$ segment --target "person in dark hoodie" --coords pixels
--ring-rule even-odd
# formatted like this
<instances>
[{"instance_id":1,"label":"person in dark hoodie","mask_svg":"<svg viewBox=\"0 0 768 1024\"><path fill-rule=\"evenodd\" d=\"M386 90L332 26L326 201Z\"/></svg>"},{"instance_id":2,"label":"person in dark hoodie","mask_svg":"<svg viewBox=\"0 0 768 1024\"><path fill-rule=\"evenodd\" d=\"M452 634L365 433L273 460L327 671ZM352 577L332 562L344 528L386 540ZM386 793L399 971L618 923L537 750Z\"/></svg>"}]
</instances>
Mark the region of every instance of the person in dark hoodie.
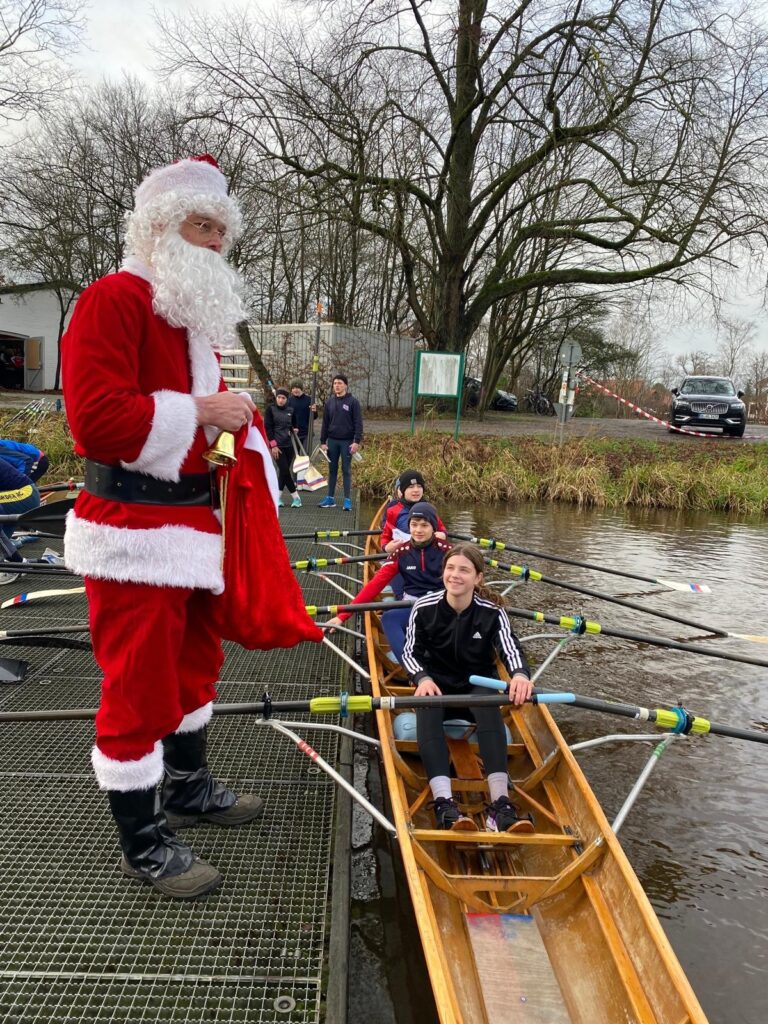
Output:
<instances>
[{"instance_id":1,"label":"person in dark hoodie","mask_svg":"<svg viewBox=\"0 0 768 1024\"><path fill-rule=\"evenodd\" d=\"M399 544L409 539L408 520L410 511L414 504L424 500L425 484L423 476L418 470L404 470L399 476L396 488L397 498L390 503L385 512L380 541L382 551L391 552ZM437 535L439 539L446 539L446 527L438 515L437 526Z\"/></svg>"},{"instance_id":2,"label":"person in dark hoodie","mask_svg":"<svg viewBox=\"0 0 768 1024\"><path fill-rule=\"evenodd\" d=\"M295 413L298 430L298 437L302 446L306 449L310 422L310 418L317 419L317 405L312 403L311 397L304 392L303 383L299 380L293 380L290 385L290 394L288 400L288 406Z\"/></svg>"},{"instance_id":3,"label":"person in dark hoodie","mask_svg":"<svg viewBox=\"0 0 768 1024\"><path fill-rule=\"evenodd\" d=\"M351 466L352 456L359 451L362 442L363 424L361 408L357 399L348 392L348 377L342 373L337 373L332 380L333 395L326 401L323 412L320 441L320 448L326 452L329 462L328 485L328 496L318 503L320 508L331 508L336 506L335 495L339 460L341 459L344 495L343 511L352 511L351 490Z\"/></svg>"},{"instance_id":4,"label":"person in dark hoodie","mask_svg":"<svg viewBox=\"0 0 768 1024\"><path fill-rule=\"evenodd\" d=\"M289 391L282 387L275 390L275 402L267 408L264 419L264 425L272 455L276 462L280 498L277 505L283 506L282 491L287 488L291 498L291 507L298 508L302 504L291 469L294 453L291 438L291 433L299 433L295 413L288 407Z\"/></svg>"},{"instance_id":5,"label":"person in dark hoodie","mask_svg":"<svg viewBox=\"0 0 768 1024\"><path fill-rule=\"evenodd\" d=\"M409 514L410 539L392 552L375 575L362 589L351 604L370 602L384 590L398 574L402 576L404 589L403 600L414 602L421 597L442 589L442 567L444 555L450 550L450 544L435 535L438 519L436 509L427 502L413 504ZM382 616L382 626L395 658L401 661L410 608L386 610ZM345 621L353 613L343 612L330 620L326 625L332 627Z\"/></svg>"}]
</instances>

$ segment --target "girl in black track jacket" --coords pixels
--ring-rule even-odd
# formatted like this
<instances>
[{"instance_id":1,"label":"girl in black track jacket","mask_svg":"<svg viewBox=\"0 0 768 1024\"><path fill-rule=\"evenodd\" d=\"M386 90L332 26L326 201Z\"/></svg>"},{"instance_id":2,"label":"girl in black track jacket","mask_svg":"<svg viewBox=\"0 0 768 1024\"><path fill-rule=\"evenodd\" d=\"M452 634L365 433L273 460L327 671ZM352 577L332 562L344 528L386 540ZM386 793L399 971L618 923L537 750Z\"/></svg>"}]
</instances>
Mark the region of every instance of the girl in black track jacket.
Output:
<instances>
[{"instance_id":1,"label":"girl in black track jacket","mask_svg":"<svg viewBox=\"0 0 768 1024\"><path fill-rule=\"evenodd\" d=\"M443 590L418 599L410 613L402 660L419 696L488 693L469 683L470 674L497 676L496 657L500 657L510 675L509 699L518 705L530 697L532 686L525 657L504 610L494 601L495 595L482 589L484 561L481 551L472 544L458 544L444 557ZM505 727L498 707L466 709L476 722L479 747L488 779L491 801L486 814L487 831L534 831L530 818L520 818L509 800ZM476 823L463 814L452 796L448 750L443 729L443 719L457 717L457 710L437 707L417 710L417 734L419 751L429 779L439 828L473 830Z\"/></svg>"}]
</instances>

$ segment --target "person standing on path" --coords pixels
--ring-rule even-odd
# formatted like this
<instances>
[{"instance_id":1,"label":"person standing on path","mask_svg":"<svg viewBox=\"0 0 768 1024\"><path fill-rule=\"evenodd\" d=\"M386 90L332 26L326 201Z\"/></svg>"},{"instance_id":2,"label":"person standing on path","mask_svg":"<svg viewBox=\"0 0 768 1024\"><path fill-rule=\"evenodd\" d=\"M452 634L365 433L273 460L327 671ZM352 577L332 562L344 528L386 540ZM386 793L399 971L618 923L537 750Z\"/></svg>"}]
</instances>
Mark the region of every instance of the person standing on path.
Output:
<instances>
[{"instance_id":1,"label":"person standing on path","mask_svg":"<svg viewBox=\"0 0 768 1024\"><path fill-rule=\"evenodd\" d=\"M298 508L302 505L297 489L297 485L291 469L294 453L291 437L292 433L298 433L297 419L294 411L289 405L289 391L281 387L275 390L275 402L267 407L264 424L272 455L276 462L278 474L278 488L280 496L278 506L283 508L282 493L287 488L291 498L291 507Z\"/></svg>"},{"instance_id":2,"label":"person standing on path","mask_svg":"<svg viewBox=\"0 0 768 1024\"><path fill-rule=\"evenodd\" d=\"M317 405L313 404L310 396L304 393L303 384L300 380L293 380L290 385L290 394L288 398L288 405L294 412L298 429L298 438L302 446L306 449L309 429L310 418L317 419Z\"/></svg>"},{"instance_id":3,"label":"person standing on path","mask_svg":"<svg viewBox=\"0 0 768 1024\"><path fill-rule=\"evenodd\" d=\"M174 831L202 821L239 826L263 814L263 801L255 795L238 795L211 775L207 761L207 731L224 656L215 618L215 596L224 590L221 523L216 514L212 475L204 454L221 431L236 432L254 420L255 407L249 396L228 391L220 373L220 353L236 345L236 324L244 318L239 278L223 258L241 228L241 213L215 160L207 154L153 170L138 187L126 231L126 259L121 269L96 281L81 294L62 345L62 377L68 418L78 455L86 457L85 484L65 525L65 565L85 579L95 660L104 674L92 761L99 787L106 792L123 851L120 868L127 877L147 882L171 898L192 899L214 890L223 881L217 869L199 859ZM266 467L272 462L260 430L250 430L256 444Z\"/></svg>"},{"instance_id":4,"label":"person standing on path","mask_svg":"<svg viewBox=\"0 0 768 1024\"><path fill-rule=\"evenodd\" d=\"M363 422L361 408L359 402L348 390L348 377L342 373L337 373L332 380L333 395L325 402L321 429L320 448L326 452L329 460L328 495L318 505L322 508L331 508L336 506L335 495L339 460L341 460L344 495L343 511L352 511L351 490L351 466L352 456L359 451L362 442L363 430Z\"/></svg>"}]
</instances>

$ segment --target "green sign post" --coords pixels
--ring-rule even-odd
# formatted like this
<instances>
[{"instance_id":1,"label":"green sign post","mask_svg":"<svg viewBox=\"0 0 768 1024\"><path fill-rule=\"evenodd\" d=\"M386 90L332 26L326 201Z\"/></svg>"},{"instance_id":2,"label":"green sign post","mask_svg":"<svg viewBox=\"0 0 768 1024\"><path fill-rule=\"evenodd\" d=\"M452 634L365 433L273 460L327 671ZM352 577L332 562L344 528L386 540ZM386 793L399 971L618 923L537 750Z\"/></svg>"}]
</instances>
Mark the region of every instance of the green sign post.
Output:
<instances>
[{"instance_id":1,"label":"green sign post","mask_svg":"<svg viewBox=\"0 0 768 1024\"><path fill-rule=\"evenodd\" d=\"M461 413L461 406L464 372L464 353L456 353L416 351L415 356L414 385L412 402L411 431L412 436L415 430L416 406L418 397L443 397L456 399L456 419L454 439L458 439Z\"/></svg>"}]
</instances>

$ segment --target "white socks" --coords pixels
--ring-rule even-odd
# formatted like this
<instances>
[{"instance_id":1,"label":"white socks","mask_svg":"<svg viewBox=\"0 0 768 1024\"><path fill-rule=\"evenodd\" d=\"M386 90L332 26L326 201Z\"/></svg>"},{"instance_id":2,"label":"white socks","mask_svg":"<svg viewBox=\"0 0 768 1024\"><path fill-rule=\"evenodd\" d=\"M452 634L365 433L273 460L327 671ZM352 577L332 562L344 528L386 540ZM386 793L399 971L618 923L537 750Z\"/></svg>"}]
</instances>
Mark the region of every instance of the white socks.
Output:
<instances>
[{"instance_id":1,"label":"white socks","mask_svg":"<svg viewBox=\"0 0 768 1024\"><path fill-rule=\"evenodd\" d=\"M497 772L488 775L488 782L491 804L504 795L508 797L509 793L507 772ZM433 801L443 798L448 799L452 797L451 779L447 776L437 776L429 780Z\"/></svg>"},{"instance_id":2,"label":"white socks","mask_svg":"<svg viewBox=\"0 0 768 1024\"><path fill-rule=\"evenodd\" d=\"M509 795L508 782L508 777L506 772L496 772L488 775L488 782L490 794L490 800L492 804L500 797Z\"/></svg>"},{"instance_id":3,"label":"white socks","mask_svg":"<svg viewBox=\"0 0 768 1024\"><path fill-rule=\"evenodd\" d=\"M429 783L433 798L435 801L442 798L449 799L452 797L451 779L447 776L437 776L429 780Z\"/></svg>"}]
</instances>

